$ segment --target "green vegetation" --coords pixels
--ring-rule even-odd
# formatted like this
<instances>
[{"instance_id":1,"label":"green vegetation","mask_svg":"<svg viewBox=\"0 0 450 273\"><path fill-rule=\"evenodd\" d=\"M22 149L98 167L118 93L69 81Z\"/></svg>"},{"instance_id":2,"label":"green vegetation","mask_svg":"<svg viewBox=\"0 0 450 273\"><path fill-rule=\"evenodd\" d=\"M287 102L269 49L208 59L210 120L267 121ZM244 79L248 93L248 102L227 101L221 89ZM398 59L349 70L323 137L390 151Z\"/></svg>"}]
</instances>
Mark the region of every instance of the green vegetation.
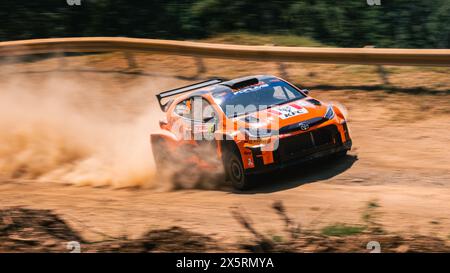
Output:
<instances>
[{"instance_id":1,"label":"green vegetation","mask_svg":"<svg viewBox=\"0 0 450 273\"><path fill-rule=\"evenodd\" d=\"M260 34L244 32L234 32L230 33L220 34L214 37L201 40L205 42L218 43L230 44L253 45L264 45L287 46L293 46L316 47L324 46L324 45L310 38L289 34Z\"/></svg>"},{"instance_id":2,"label":"green vegetation","mask_svg":"<svg viewBox=\"0 0 450 273\"><path fill-rule=\"evenodd\" d=\"M362 215L362 218L364 222L368 222L371 221L372 216L370 212L365 211Z\"/></svg>"},{"instance_id":3,"label":"green vegetation","mask_svg":"<svg viewBox=\"0 0 450 273\"><path fill-rule=\"evenodd\" d=\"M367 205L368 209L372 209L380 207L380 205L379 205L377 200L371 200L373 201L369 201Z\"/></svg>"},{"instance_id":4,"label":"green vegetation","mask_svg":"<svg viewBox=\"0 0 450 273\"><path fill-rule=\"evenodd\" d=\"M276 243L282 243L283 241L283 237L279 235L273 235L272 237L272 241Z\"/></svg>"},{"instance_id":5,"label":"green vegetation","mask_svg":"<svg viewBox=\"0 0 450 273\"><path fill-rule=\"evenodd\" d=\"M362 233L365 229L365 227L361 226L352 226L344 224L334 224L336 225L331 225L326 227L322 229L322 234L328 236L348 236Z\"/></svg>"},{"instance_id":6,"label":"green vegetation","mask_svg":"<svg viewBox=\"0 0 450 273\"><path fill-rule=\"evenodd\" d=\"M212 37L225 33L237 33L241 32L276 35L266 39L268 43L288 45L309 44L316 45L316 41L330 46L359 47L370 45L378 47L425 48L450 48L450 1L446 0L425 1L421 0L407 0L381 1L381 6L369 6L365 0L340 1L330 0L275 0L267 1L253 0L239 1L217 0L163 0L141 1L119 0L81 0L81 6L70 6L63 0L18 1L14 0L1 0L0 5L0 40L8 40L53 37L92 36L121 36L151 38L184 39L199 39ZM246 33L247 38L241 40L248 44L252 36Z\"/></svg>"},{"instance_id":7,"label":"green vegetation","mask_svg":"<svg viewBox=\"0 0 450 273\"><path fill-rule=\"evenodd\" d=\"M362 217L363 221L370 225L372 225L374 222L375 221L374 217L375 211L376 208L380 207L380 206L376 200L370 200L372 201L368 201L365 209L362 214Z\"/></svg>"},{"instance_id":8,"label":"green vegetation","mask_svg":"<svg viewBox=\"0 0 450 273\"><path fill-rule=\"evenodd\" d=\"M373 234L384 234L385 232L380 223L378 223L377 219L379 215L377 208L381 207L378 201L379 200L370 200L369 202L368 200L366 207L363 212L362 215L362 219L365 223L368 231L369 231Z\"/></svg>"}]
</instances>

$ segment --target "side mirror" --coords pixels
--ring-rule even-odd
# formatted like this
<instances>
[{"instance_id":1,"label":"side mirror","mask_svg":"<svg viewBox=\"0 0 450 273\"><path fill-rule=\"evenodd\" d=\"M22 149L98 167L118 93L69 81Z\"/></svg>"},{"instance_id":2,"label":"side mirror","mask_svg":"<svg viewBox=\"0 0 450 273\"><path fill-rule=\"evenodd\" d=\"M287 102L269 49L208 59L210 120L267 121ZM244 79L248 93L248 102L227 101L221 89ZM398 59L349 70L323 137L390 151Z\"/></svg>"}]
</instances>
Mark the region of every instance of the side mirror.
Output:
<instances>
[{"instance_id":1,"label":"side mirror","mask_svg":"<svg viewBox=\"0 0 450 273\"><path fill-rule=\"evenodd\" d=\"M307 95L309 94L309 90L307 89L300 89L300 91Z\"/></svg>"}]
</instances>

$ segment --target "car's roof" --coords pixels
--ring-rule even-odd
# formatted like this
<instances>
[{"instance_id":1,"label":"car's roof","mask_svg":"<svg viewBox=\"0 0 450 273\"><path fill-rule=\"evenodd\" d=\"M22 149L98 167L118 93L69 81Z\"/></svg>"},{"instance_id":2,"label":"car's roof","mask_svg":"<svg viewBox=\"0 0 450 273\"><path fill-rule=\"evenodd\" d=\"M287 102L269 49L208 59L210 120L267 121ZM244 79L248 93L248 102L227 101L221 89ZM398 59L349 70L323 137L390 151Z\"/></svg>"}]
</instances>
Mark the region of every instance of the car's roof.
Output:
<instances>
[{"instance_id":1,"label":"car's roof","mask_svg":"<svg viewBox=\"0 0 450 273\"><path fill-rule=\"evenodd\" d=\"M242 77L227 81L219 83L221 85L231 86L239 82L241 82L252 79L256 79L255 78L260 81L270 79L276 78L275 76L267 75L252 75L254 76L250 76Z\"/></svg>"},{"instance_id":2,"label":"car's roof","mask_svg":"<svg viewBox=\"0 0 450 273\"><path fill-rule=\"evenodd\" d=\"M242 77L222 82L218 83L214 85L196 90L188 94L187 96L202 96L202 95L211 93L224 91L231 90L230 86L232 86L237 83L256 78L259 81L274 79L278 78L277 77L270 75L254 75L250 76Z\"/></svg>"}]
</instances>

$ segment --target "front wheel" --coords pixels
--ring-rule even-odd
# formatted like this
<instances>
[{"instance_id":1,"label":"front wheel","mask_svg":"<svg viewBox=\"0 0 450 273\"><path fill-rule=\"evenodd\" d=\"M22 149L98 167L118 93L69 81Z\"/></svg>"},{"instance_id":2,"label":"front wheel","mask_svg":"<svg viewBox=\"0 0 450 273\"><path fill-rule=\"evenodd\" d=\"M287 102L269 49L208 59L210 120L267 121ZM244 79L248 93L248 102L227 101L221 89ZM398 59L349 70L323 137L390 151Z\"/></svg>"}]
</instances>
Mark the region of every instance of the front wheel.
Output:
<instances>
[{"instance_id":1,"label":"front wheel","mask_svg":"<svg viewBox=\"0 0 450 273\"><path fill-rule=\"evenodd\" d=\"M338 152L333 155L334 158L338 159L342 158L346 156L348 151L347 150L343 150L343 151Z\"/></svg>"},{"instance_id":2,"label":"front wheel","mask_svg":"<svg viewBox=\"0 0 450 273\"><path fill-rule=\"evenodd\" d=\"M240 158L234 153L228 152L224 158L224 165L227 177L231 180L233 187L238 190L243 190L247 189L251 186L250 183L250 177L246 174L242 163Z\"/></svg>"}]
</instances>

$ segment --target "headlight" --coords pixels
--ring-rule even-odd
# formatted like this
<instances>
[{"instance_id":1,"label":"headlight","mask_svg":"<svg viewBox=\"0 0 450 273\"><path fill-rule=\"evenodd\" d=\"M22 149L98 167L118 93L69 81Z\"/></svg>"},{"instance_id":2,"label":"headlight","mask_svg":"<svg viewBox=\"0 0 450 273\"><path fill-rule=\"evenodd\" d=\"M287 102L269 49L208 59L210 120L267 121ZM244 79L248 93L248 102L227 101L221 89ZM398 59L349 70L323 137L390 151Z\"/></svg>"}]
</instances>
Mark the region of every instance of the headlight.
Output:
<instances>
[{"instance_id":1,"label":"headlight","mask_svg":"<svg viewBox=\"0 0 450 273\"><path fill-rule=\"evenodd\" d=\"M272 136L276 134L276 130L273 130L265 128L244 128L243 130L246 135L250 138L255 139L267 138Z\"/></svg>"},{"instance_id":2,"label":"headlight","mask_svg":"<svg viewBox=\"0 0 450 273\"><path fill-rule=\"evenodd\" d=\"M245 128L246 142L247 144L252 146L255 145L265 145L271 142L271 137L275 134L276 130L271 130L264 128Z\"/></svg>"},{"instance_id":3,"label":"headlight","mask_svg":"<svg viewBox=\"0 0 450 273\"><path fill-rule=\"evenodd\" d=\"M326 114L325 114L324 118L329 119L329 120L333 118L335 116L335 112L334 112L332 104L331 106L330 104L327 108Z\"/></svg>"}]
</instances>

